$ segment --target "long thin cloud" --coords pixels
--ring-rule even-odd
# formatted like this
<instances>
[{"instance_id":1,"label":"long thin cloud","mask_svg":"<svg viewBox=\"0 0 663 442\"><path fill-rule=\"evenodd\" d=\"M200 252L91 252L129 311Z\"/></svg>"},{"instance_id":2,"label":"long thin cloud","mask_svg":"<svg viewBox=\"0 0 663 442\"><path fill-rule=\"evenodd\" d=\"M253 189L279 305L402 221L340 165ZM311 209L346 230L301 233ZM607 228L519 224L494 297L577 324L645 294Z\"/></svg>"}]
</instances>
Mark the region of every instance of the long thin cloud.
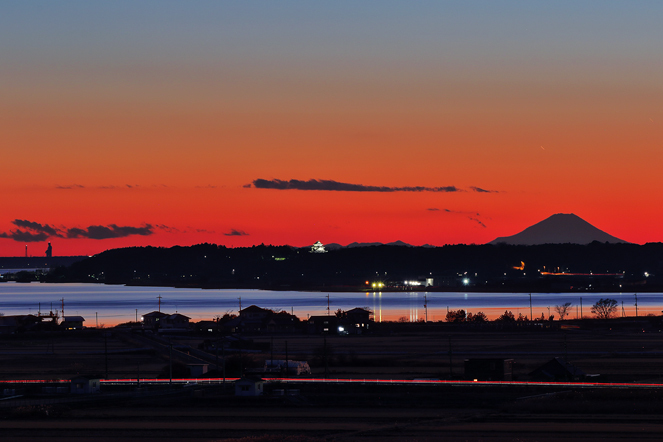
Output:
<instances>
[{"instance_id":1,"label":"long thin cloud","mask_svg":"<svg viewBox=\"0 0 663 442\"><path fill-rule=\"evenodd\" d=\"M230 232L226 233L223 234L226 236L248 236L249 234L241 230L231 229Z\"/></svg>"},{"instance_id":2,"label":"long thin cloud","mask_svg":"<svg viewBox=\"0 0 663 442\"><path fill-rule=\"evenodd\" d=\"M411 186L401 187L375 186L359 184L346 183L329 180L319 180L313 179L305 181L292 179L287 181L276 179L269 180L261 179L257 179L252 182L253 187L263 189L292 190L340 191L343 192L463 192L463 190L453 186L431 187L419 186L409 187Z\"/></svg>"},{"instance_id":3,"label":"long thin cloud","mask_svg":"<svg viewBox=\"0 0 663 442\"><path fill-rule=\"evenodd\" d=\"M481 188L474 186L470 186L470 189L476 192L481 193L499 193L499 191L493 190L489 190Z\"/></svg>"},{"instance_id":4,"label":"long thin cloud","mask_svg":"<svg viewBox=\"0 0 663 442\"><path fill-rule=\"evenodd\" d=\"M130 226L119 226L115 224L111 224L106 226L98 225L92 225L85 228L78 228L54 227L50 225L27 220L14 219L11 223L19 228L8 232L0 232L0 238L12 239L18 242L39 242L44 241L51 237L56 237L66 239L86 238L100 240L105 239L126 237L133 235L147 236L154 234L154 227L150 224L146 224L138 227Z\"/></svg>"},{"instance_id":5,"label":"long thin cloud","mask_svg":"<svg viewBox=\"0 0 663 442\"><path fill-rule=\"evenodd\" d=\"M28 229L39 233L43 233L49 236L62 236L56 228L51 226L47 224L41 224L36 222L25 220L16 219L11 222L18 227Z\"/></svg>"},{"instance_id":6,"label":"long thin cloud","mask_svg":"<svg viewBox=\"0 0 663 442\"><path fill-rule=\"evenodd\" d=\"M148 236L153 234L153 226L149 224L142 227L119 226L112 224L108 226L95 225L97 226L90 226L85 229L75 228L68 229L66 234L67 238L84 238L100 240L104 239L126 237L132 235Z\"/></svg>"}]
</instances>

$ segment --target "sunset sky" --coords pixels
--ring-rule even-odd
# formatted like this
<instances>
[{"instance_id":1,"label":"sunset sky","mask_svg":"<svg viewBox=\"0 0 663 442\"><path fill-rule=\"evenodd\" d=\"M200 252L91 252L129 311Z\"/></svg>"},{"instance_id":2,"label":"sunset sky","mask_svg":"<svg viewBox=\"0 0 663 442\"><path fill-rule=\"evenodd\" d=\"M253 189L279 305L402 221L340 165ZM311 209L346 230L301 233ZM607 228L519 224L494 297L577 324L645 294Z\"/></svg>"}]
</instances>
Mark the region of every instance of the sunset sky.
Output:
<instances>
[{"instance_id":1,"label":"sunset sky","mask_svg":"<svg viewBox=\"0 0 663 442\"><path fill-rule=\"evenodd\" d=\"M50 240L56 255L95 254L114 247L188 245L207 242L233 246L367 242L404 241L411 244L483 243L515 233L555 213L573 213L614 236L635 243L662 241L663 81L663 2L659 1L247 1L20 1L0 2L0 256L23 256L27 243L30 255L42 257Z\"/></svg>"}]
</instances>

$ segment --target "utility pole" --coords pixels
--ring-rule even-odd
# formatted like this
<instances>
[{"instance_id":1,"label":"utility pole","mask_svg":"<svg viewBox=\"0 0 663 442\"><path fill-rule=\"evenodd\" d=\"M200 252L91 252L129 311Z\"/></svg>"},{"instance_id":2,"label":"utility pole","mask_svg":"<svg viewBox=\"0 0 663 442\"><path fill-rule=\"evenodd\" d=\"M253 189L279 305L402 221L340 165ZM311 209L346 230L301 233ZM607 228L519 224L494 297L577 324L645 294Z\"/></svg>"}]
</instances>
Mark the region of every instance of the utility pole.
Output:
<instances>
[{"instance_id":1,"label":"utility pole","mask_svg":"<svg viewBox=\"0 0 663 442\"><path fill-rule=\"evenodd\" d=\"M61 309L62 317L64 318L65 313L64 306L64 298L61 298Z\"/></svg>"},{"instance_id":2,"label":"utility pole","mask_svg":"<svg viewBox=\"0 0 663 442\"><path fill-rule=\"evenodd\" d=\"M427 297L425 293L424 295L424 299L425 317L425 321L427 324L428 319L427 310Z\"/></svg>"},{"instance_id":3,"label":"utility pole","mask_svg":"<svg viewBox=\"0 0 663 442\"><path fill-rule=\"evenodd\" d=\"M239 313L241 314L242 307L241 296L238 298L239 302Z\"/></svg>"},{"instance_id":4,"label":"utility pole","mask_svg":"<svg viewBox=\"0 0 663 442\"><path fill-rule=\"evenodd\" d=\"M532 295L533 294L529 293L530 312L530 321L534 320L533 319L532 308Z\"/></svg>"},{"instance_id":5,"label":"utility pole","mask_svg":"<svg viewBox=\"0 0 663 442\"><path fill-rule=\"evenodd\" d=\"M157 298L158 298L158 311L160 312L161 305L161 301L162 297L160 294Z\"/></svg>"},{"instance_id":6,"label":"utility pole","mask_svg":"<svg viewBox=\"0 0 663 442\"><path fill-rule=\"evenodd\" d=\"M582 297L580 297L580 319L582 319Z\"/></svg>"},{"instance_id":7,"label":"utility pole","mask_svg":"<svg viewBox=\"0 0 663 442\"><path fill-rule=\"evenodd\" d=\"M328 316L330 316L330 296L331 295L327 294L327 308Z\"/></svg>"},{"instance_id":8,"label":"utility pole","mask_svg":"<svg viewBox=\"0 0 663 442\"><path fill-rule=\"evenodd\" d=\"M635 300L635 316L638 317L638 307L637 294L634 294Z\"/></svg>"}]
</instances>

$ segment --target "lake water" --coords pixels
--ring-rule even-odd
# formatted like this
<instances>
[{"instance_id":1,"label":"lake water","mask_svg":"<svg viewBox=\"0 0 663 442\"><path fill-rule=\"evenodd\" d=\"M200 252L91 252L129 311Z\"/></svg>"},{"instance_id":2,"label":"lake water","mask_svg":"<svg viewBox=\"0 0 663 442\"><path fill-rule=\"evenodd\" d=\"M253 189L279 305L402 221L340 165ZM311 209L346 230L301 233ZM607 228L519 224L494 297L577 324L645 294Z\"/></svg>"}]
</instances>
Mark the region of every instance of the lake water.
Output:
<instances>
[{"instance_id":1,"label":"lake water","mask_svg":"<svg viewBox=\"0 0 663 442\"><path fill-rule=\"evenodd\" d=\"M192 321L208 320L225 313L237 313L241 304L243 309L253 304L266 308L291 312L304 320L309 315L327 315L327 292L315 292L240 290L212 290L157 287L130 287L117 285L21 283L0 283L0 313L7 315L46 313L60 309L63 299L65 315L77 315L85 317L87 326L102 325L109 326L134 320L144 314L158 309L161 296L161 311L168 313L178 312L190 317ZM428 318L429 322L444 320L448 309L462 309L474 313L483 311L491 320L510 309L517 317L519 313L530 317L530 294L511 293L369 292L336 293L329 292L329 307L332 313L338 309L346 310L357 307L367 308L374 312L375 321L397 320L404 317L409 322ZM574 318L580 315L581 301L583 316L591 316L590 307L601 298L612 298L618 301L620 316L623 308L625 316L635 316L635 293L551 293L532 293L531 298L533 316L555 314L554 306L569 302L573 303L569 317ZM663 308L663 293L638 293L638 315L643 316L650 313L660 315Z\"/></svg>"}]
</instances>

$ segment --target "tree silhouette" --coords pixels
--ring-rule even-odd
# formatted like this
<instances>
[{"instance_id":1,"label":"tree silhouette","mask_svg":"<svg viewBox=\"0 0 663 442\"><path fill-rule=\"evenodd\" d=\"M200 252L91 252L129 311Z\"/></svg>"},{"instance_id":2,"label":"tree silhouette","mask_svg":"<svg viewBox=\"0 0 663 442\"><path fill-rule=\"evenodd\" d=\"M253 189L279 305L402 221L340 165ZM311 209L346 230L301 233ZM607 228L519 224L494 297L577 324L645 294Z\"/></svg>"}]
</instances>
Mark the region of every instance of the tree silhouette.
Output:
<instances>
[{"instance_id":1,"label":"tree silhouette","mask_svg":"<svg viewBox=\"0 0 663 442\"><path fill-rule=\"evenodd\" d=\"M456 311L452 310L448 311L445 320L448 322L465 322L466 318L466 314L465 310L461 309Z\"/></svg>"},{"instance_id":2,"label":"tree silhouette","mask_svg":"<svg viewBox=\"0 0 663 442\"><path fill-rule=\"evenodd\" d=\"M482 312L477 312L476 314L468 313L466 318L466 322L487 322L488 320L487 316Z\"/></svg>"},{"instance_id":3,"label":"tree silhouette","mask_svg":"<svg viewBox=\"0 0 663 442\"><path fill-rule=\"evenodd\" d=\"M515 322L515 318L512 312L510 311L505 311L502 315L497 318L496 321L501 322Z\"/></svg>"},{"instance_id":4,"label":"tree silhouette","mask_svg":"<svg viewBox=\"0 0 663 442\"><path fill-rule=\"evenodd\" d=\"M615 313L617 309L617 301L613 299L608 298L604 299L602 298L592 306L591 311L598 319L607 319L611 317Z\"/></svg>"},{"instance_id":5,"label":"tree silhouette","mask_svg":"<svg viewBox=\"0 0 663 442\"><path fill-rule=\"evenodd\" d=\"M572 304L571 302L568 302L562 305L557 305L553 308L558 314L560 318L560 320L561 320L565 319L563 318L568 315Z\"/></svg>"}]
</instances>

